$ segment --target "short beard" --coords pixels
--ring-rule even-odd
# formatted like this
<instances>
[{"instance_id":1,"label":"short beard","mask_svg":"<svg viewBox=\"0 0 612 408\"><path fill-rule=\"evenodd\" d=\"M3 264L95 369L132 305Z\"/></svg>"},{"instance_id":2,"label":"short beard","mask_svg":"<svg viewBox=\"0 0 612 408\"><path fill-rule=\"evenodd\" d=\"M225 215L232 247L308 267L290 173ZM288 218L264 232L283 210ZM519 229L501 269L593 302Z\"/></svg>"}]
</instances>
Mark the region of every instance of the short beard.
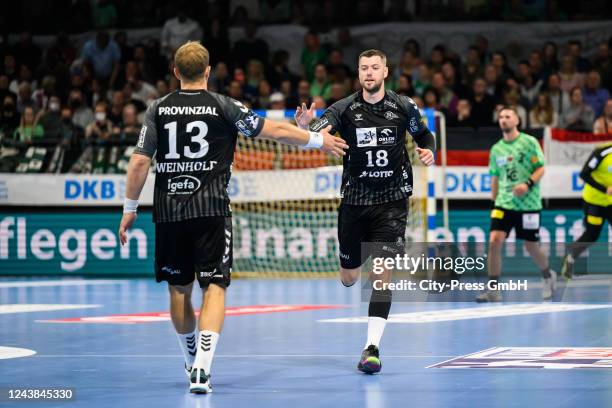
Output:
<instances>
[{"instance_id":1,"label":"short beard","mask_svg":"<svg viewBox=\"0 0 612 408\"><path fill-rule=\"evenodd\" d=\"M371 89L367 89L364 85L363 88L366 92L367 92L371 94L377 93L381 88L382 87L382 83L374 85Z\"/></svg>"}]
</instances>

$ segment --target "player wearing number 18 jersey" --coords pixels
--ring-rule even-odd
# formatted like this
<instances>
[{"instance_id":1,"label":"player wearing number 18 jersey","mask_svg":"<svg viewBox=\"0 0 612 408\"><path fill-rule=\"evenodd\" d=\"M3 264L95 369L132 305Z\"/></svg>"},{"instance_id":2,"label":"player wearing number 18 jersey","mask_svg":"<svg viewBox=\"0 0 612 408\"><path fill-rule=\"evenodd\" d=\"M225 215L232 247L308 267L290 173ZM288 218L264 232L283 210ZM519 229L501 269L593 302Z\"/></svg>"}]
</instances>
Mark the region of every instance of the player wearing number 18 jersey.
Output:
<instances>
[{"instance_id":1,"label":"player wearing number 18 jersey","mask_svg":"<svg viewBox=\"0 0 612 408\"><path fill-rule=\"evenodd\" d=\"M315 131L331 125L331 131L339 133L349 146L348 152L344 159L338 224L339 252L341 268L341 281L346 286L352 286L358 278L361 265L369 255L394 257L398 249L396 245L379 245L383 251L375 254L361 254L361 245L367 242L391 243L403 246L408 212L407 200L412 192L412 169L406 149L406 132L410 133L419 146L416 150L424 164L433 165L435 145L434 137L424 124L416 104L409 98L384 89L384 80L388 73L385 54L377 49L361 52L358 63L359 79L363 90L335 103L326 110L320 119L311 122L315 108L297 107L296 120L299 126L308 126ZM378 348L391 307L391 290L372 290L369 308L368 337L357 369L367 373L379 372L381 367ZM381 279L388 282L391 278L388 270Z\"/></svg>"},{"instance_id":2,"label":"player wearing number 18 jersey","mask_svg":"<svg viewBox=\"0 0 612 408\"><path fill-rule=\"evenodd\" d=\"M153 103L148 109L135 153L130 160L127 177L126 198L119 233L122 245L127 242L127 231L135 221L137 201L145 182L152 157L156 157L153 219L156 224L155 267L156 281L168 281L171 299L170 312L185 359L185 366L190 378L190 391L196 393L211 392L210 370L215 349L224 318L225 290L229 286L232 261L232 234L231 215L227 190L238 132L249 138L265 138L289 144L322 149L339 157L347 146L342 139L332 136L325 129L320 132L307 132L289 124L265 120L236 100L207 91L207 82L210 71L208 51L199 43L189 42L178 49L175 55L174 73L181 82L181 89ZM204 293L198 332L191 300L192 283L196 277Z\"/></svg>"}]
</instances>

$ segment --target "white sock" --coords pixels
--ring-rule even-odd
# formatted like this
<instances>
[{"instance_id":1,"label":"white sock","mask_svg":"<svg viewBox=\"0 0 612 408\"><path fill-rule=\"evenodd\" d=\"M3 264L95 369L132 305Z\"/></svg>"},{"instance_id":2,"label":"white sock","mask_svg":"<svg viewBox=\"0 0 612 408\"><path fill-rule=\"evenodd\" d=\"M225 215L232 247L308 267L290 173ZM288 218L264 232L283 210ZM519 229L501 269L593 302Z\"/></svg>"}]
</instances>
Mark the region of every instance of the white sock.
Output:
<instances>
[{"instance_id":1,"label":"white sock","mask_svg":"<svg viewBox=\"0 0 612 408\"><path fill-rule=\"evenodd\" d=\"M211 331L205 330L199 332L198 341L198 347L194 363L194 367L203 368L206 374L210 375L212 362L219 337L219 334Z\"/></svg>"},{"instance_id":2,"label":"white sock","mask_svg":"<svg viewBox=\"0 0 612 408\"><path fill-rule=\"evenodd\" d=\"M375 345L378 349L387 321L387 320L383 318L379 317L374 317L370 316L368 320L367 340L366 344L364 348L366 348L370 345Z\"/></svg>"},{"instance_id":3,"label":"white sock","mask_svg":"<svg viewBox=\"0 0 612 408\"><path fill-rule=\"evenodd\" d=\"M181 334L177 333L177 337L182 351L184 355L185 361L187 368L192 368L195 359L197 348L198 332L196 328L192 333Z\"/></svg>"}]
</instances>

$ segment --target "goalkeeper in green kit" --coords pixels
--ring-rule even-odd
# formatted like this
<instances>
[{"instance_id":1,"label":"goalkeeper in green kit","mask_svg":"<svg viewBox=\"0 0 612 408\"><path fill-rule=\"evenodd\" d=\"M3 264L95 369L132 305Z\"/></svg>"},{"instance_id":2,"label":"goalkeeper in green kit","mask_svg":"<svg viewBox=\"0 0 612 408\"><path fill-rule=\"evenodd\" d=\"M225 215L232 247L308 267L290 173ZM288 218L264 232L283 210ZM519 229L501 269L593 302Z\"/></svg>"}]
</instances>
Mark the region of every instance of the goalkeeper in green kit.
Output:
<instances>
[{"instance_id":1,"label":"goalkeeper in green kit","mask_svg":"<svg viewBox=\"0 0 612 408\"><path fill-rule=\"evenodd\" d=\"M524 240L526 249L541 272L543 280L542 299L551 299L554 293L557 278L556 273L549 268L548 258L539 245L540 216L542 205L539 183L544 173L544 156L537 139L518 130L519 116L513 107L502 107L498 114L498 122L504 137L494 145L490 152L489 169L492 177L491 182L492 197L494 204L491 214L491 223L488 256L488 271L489 283L486 291L477 296L476 302L493 302L502 300L501 293L495 289L501 274L502 245L513 228L516 233L516 238Z\"/></svg>"}]
</instances>

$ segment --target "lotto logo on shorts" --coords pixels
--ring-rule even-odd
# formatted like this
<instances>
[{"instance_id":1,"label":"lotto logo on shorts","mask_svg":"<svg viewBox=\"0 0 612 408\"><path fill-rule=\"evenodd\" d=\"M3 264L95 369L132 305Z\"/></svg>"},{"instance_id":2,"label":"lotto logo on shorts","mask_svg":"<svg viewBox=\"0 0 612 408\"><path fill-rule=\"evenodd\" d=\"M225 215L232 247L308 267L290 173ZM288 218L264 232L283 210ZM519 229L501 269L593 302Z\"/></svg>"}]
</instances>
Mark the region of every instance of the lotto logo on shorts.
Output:
<instances>
[{"instance_id":1,"label":"lotto logo on shorts","mask_svg":"<svg viewBox=\"0 0 612 408\"><path fill-rule=\"evenodd\" d=\"M568 347L564 348L554 347L496 347L453 359L428 367L429 368L532 368L559 369L590 368L605 368L612 369L612 348L592 348Z\"/></svg>"}]
</instances>

